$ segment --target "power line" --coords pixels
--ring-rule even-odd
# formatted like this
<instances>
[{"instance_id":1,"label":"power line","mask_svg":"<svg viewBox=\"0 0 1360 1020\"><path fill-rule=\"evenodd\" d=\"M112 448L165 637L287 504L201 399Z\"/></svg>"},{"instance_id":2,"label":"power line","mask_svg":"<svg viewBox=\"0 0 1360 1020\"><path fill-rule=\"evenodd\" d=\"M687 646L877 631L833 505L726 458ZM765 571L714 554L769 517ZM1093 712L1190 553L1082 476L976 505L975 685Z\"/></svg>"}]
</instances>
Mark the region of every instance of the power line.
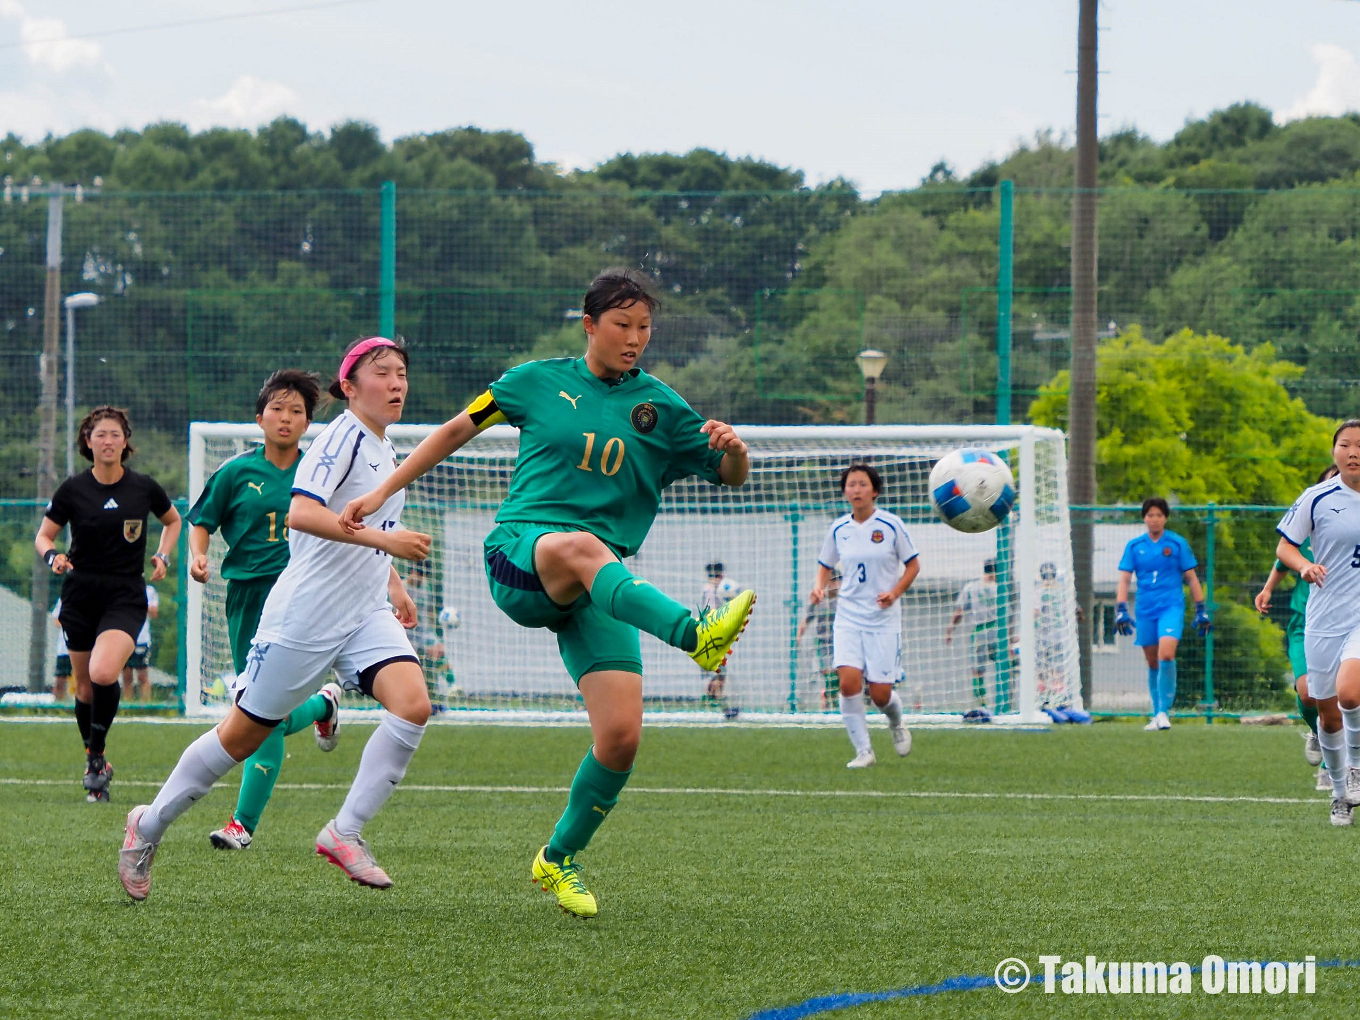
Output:
<instances>
[{"instance_id":1,"label":"power line","mask_svg":"<svg viewBox=\"0 0 1360 1020\"><path fill-rule=\"evenodd\" d=\"M372 2L374 0L327 0L323 2L293 7L216 16L112 29L103 31L0 43L0 50L8 50L26 46L101 38L130 33L185 27L285 14L311 11Z\"/></svg>"}]
</instances>

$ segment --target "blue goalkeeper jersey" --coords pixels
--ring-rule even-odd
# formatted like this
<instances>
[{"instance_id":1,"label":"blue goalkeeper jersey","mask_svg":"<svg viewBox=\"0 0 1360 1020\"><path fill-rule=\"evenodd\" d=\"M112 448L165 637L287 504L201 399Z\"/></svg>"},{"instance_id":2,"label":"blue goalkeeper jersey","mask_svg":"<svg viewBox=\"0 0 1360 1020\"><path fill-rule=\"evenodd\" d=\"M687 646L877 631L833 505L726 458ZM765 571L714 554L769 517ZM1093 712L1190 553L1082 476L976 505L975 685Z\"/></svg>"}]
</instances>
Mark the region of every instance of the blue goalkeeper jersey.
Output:
<instances>
[{"instance_id":1,"label":"blue goalkeeper jersey","mask_svg":"<svg viewBox=\"0 0 1360 1020\"><path fill-rule=\"evenodd\" d=\"M1146 533L1128 541L1117 569L1133 573L1136 579L1137 608L1140 615L1150 610L1170 609L1184 606L1183 573L1197 567L1197 561L1186 540L1170 530L1165 530L1159 540L1154 541Z\"/></svg>"}]
</instances>

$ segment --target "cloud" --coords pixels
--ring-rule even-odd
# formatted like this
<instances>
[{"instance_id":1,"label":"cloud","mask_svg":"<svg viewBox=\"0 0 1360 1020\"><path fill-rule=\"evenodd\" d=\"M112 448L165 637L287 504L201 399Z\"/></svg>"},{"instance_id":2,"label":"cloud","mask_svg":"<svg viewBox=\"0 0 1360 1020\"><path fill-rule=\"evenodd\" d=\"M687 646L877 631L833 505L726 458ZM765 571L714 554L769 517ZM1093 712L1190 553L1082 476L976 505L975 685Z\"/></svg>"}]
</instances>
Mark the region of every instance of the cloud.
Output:
<instances>
[{"instance_id":1,"label":"cloud","mask_svg":"<svg viewBox=\"0 0 1360 1020\"><path fill-rule=\"evenodd\" d=\"M102 66L102 46L91 40L69 38L64 22L58 19L32 17L17 0L0 0L0 18L18 22L21 48L29 63L34 67L59 74L76 69Z\"/></svg>"},{"instance_id":2,"label":"cloud","mask_svg":"<svg viewBox=\"0 0 1360 1020\"><path fill-rule=\"evenodd\" d=\"M1360 109L1360 66L1354 54L1342 47L1331 43L1319 43L1310 48L1313 58L1318 67L1317 79L1311 89L1291 107L1277 117L1280 123L1310 116L1333 116Z\"/></svg>"},{"instance_id":3,"label":"cloud","mask_svg":"<svg viewBox=\"0 0 1360 1020\"><path fill-rule=\"evenodd\" d=\"M191 127L197 130L212 127L237 127L254 128L271 121L280 114L295 113L301 105L299 96L289 87L281 83L262 80L252 75L240 75L223 95L215 99L196 101L188 118Z\"/></svg>"}]
</instances>

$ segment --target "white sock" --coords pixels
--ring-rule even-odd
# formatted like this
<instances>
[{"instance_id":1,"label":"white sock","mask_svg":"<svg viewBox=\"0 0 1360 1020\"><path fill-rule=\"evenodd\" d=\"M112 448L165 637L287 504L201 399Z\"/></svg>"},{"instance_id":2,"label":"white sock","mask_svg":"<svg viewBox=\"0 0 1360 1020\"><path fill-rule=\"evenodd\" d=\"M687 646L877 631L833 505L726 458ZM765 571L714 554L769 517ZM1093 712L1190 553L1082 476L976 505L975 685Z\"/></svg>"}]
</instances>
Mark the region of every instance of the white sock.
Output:
<instances>
[{"instance_id":1,"label":"white sock","mask_svg":"<svg viewBox=\"0 0 1360 1020\"><path fill-rule=\"evenodd\" d=\"M867 723L863 692L851 696L839 695L839 705L845 727L856 753L863 753L871 750L871 743Z\"/></svg>"},{"instance_id":2,"label":"white sock","mask_svg":"<svg viewBox=\"0 0 1360 1020\"><path fill-rule=\"evenodd\" d=\"M1335 797L1340 798L1344 796L1346 783L1346 745L1343 731L1330 732L1320 725L1318 731L1318 739L1333 787Z\"/></svg>"},{"instance_id":3,"label":"white sock","mask_svg":"<svg viewBox=\"0 0 1360 1020\"><path fill-rule=\"evenodd\" d=\"M139 835L144 839L154 843L159 841L170 824L188 809L192 803L206 794L216 781L228 773L237 763L224 748L215 728L203 734L187 747L171 774L148 809L144 811L137 826Z\"/></svg>"},{"instance_id":4,"label":"white sock","mask_svg":"<svg viewBox=\"0 0 1360 1020\"><path fill-rule=\"evenodd\" d=\"M1349 709L1342 707L1340 711L1343 718L1343 730L1348 751L1348 763L1350 767L1360 767L1360 707Z\"/></svg>"},{"instance_id":5,"label":"white sock","mask_svg":"<svg viewBox=\"0 0 1360 1020\"><path fill-rule=\"evenodd\" d=\"M881 710L888 720L891 727L896 728L901 726L902 722L902 704L897 692L893 691L890 698L887 703L881 706Z\"/></svg>"},{"instance_id":6,"label":"white sock","mask_svg":"<svg viewBox=\"0 0 1360 1020\"><path fill-rule=\"evenodd\" d=\"M385 712L382 721L365 746L357 775L335 822L335 831L343 836L357 836L365 823L371 820L389 797L405 774L409 761L418 747L426 727L417 725Z\"/></svg>"}]
</instances>

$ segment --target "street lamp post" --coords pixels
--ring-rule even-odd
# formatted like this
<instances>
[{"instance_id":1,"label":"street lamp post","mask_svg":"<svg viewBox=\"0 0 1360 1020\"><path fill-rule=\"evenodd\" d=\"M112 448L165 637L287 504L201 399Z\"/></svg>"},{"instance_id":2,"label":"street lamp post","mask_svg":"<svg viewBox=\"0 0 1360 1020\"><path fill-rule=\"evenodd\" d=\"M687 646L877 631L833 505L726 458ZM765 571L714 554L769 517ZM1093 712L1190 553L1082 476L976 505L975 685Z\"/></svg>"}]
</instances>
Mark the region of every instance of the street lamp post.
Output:
<instances>
[{"instance_id":1,"label":"street lamp post","mask_svg":"<svg viewBox=\"0 0 1360 1020\"><path fill-rule=\"evenodd\" d=\"M75 369L74 359L75 343L75 310L92 307L98 304L100 300L99 295L89 292L82 292L69 295L63 300L66 311L66 377L65 400L66 422L66 477L73 475L74 463L74 419L75 389L74 385Z\"/></svg>"},{"instance_id":2,"label":"street lamp post","mask_svg":"<svg viewBox=\"0 0 1360 1020\"><path fill-rule=\"evenodd\" d=\"M869 349L862 351L855 357L865 383L865 424L875 424L875 415L876 382L886 367L887 355L881 351Z\"/></svg>"}]
</instances>

